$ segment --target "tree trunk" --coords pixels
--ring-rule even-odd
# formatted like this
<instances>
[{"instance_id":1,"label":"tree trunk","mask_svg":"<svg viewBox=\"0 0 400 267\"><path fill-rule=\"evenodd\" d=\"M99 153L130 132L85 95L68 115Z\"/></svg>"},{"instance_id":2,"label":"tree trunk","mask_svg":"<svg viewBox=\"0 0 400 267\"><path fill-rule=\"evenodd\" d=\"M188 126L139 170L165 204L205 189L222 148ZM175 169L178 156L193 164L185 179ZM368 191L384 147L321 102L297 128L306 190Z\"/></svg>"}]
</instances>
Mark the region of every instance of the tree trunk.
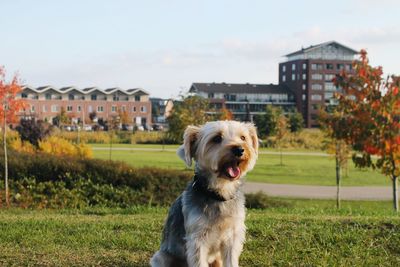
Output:
<instances>
[{"instance_id":1,"label":"tree trunk","mask_svg":"<svg viewBox=\"0 0 400 267\"><path fill-rule=\"evenodd\" d=\"M397 183L398 177L394 176L392 176L393 190L393 203L395 211L398 212L399 210L398 191L398 181Z\"/></svg>"},{"instance_id":2,"label":"tree trunk","mask_svg":"<svg viewBox=\"0 0 400 267\"><path fill-rule=\"evenodd\" d=\"M7 126L6 119L6 113L4 109L4 112L3 135L3 139L4 157L4 173L5 191L5 196L6 206L9 207L10 205L9 196L8 177L8 166L7 149L6 136L7 138L6 130Z\"/></svg>"},{"instance_id":3,"label":"tree trunk","mask_svg":"<svg viewBox=\"0 0 400 267\"><path fill-rule=\"evenodd\" d=\"M341 169L339 160L337 156L336 157L336 184L337 188L336 197L336 201L337 209L340 209L341 205L340 201L341 201L340 195L341 179Z\"/></svg>"},{"instance_id":4,"label":"tree trunk","mask_svg":"<svg viewBox=\"0 0 400 267\"><path fill-rule=\"evenodd\" d=\"M340 195L341 177L341 166L339 156L340 158L340 147L339 143L336 143L336 153L335 157L336 163L336 184L337 188L336 197L336 201L337 209L341 209L341 205L340 200L341 202Z\"/></svg>"}]
</instances>

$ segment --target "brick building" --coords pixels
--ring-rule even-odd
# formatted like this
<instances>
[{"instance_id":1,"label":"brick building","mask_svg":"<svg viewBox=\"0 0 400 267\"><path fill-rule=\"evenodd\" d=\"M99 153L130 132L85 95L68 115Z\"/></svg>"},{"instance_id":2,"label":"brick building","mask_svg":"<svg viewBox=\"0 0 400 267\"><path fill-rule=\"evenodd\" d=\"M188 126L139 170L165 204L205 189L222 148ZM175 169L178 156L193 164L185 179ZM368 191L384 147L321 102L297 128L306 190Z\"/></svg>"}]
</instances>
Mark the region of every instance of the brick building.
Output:
<instances>
[{"instance_id":1,"label":"brick building","mask_svg":"<svg viewBox=\"0 0 400 267\"><path fill-rule=\"evenodd\" d=\"M341 89L335 87L332 80L341 70L352 71L352 63L357 52L354 50L334 41L332 41L304 48L300 50L286 55L287 60L279 64L279 84L285 85L293 91L296 97L296 102L297 110L302 114L305 121L306 127L314 127L318 126L317 120L318 109L322 106L327 106L336 104L333 98L333 93Z\"/></svg>"},{"instance_id":2,"label":"brick building","mask_svg":"<svg viewBox=\"0 0 400 267\"><path fill-rule=\"evenodd\" d=\"M96 87L92 87L81 89L72 86L59 88L51 86L32 87L28 86L24 86L18 97L26 100L27 106L25 110L19 114L20 116L40 119L45 121L52 122L53 118L59 114L62 108L64 109L73 122L80 122L84 124L90 124L89 114L95 112L98 119L108 120L118 115L119 110L127 112L130 125L143 126L147 126L151 124L151 103L149 100L149 93L140 88L134 89L123 90L119 88L111 88L103 90Z\"/></svg>"}]
</instances>

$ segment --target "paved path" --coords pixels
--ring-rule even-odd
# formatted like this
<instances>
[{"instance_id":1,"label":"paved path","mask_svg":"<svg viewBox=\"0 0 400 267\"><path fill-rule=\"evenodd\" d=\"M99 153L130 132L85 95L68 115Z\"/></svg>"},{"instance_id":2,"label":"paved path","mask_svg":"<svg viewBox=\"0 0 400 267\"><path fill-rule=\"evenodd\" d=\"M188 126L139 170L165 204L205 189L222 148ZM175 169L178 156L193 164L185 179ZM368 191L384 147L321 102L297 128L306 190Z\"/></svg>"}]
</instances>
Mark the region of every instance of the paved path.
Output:
<instances>
[{"instance_id":1,"label":"paved path","mask_svg":"<svg viewBox=\"0 0 400 267\"><path fill-rule=\"evenodd\" d=\"M253 193L261 191L270 196L289 197L303 198L320 199L332 199L336 198L336 186L319 186L299 185L277 184L246 182L244 185L244 191L247 193ZM345 200L392 200L392 191L391 187L379 186L354 186L352 187L341 187L341 197Z\"/></svg>"}]
</instances>

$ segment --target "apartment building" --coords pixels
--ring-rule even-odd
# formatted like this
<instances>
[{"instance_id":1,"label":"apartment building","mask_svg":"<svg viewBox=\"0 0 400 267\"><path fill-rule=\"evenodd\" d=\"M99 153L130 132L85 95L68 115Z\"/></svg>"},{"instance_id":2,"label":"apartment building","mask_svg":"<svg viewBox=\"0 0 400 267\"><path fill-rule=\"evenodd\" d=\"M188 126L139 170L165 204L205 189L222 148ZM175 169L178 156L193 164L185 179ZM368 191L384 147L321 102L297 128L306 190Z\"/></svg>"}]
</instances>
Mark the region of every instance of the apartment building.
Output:
<instances>
[{"instance_id":1,"label":"apartment building","mask_svg":"<svg viewBox=\"0 0 400 267\"><path fill-rule=\"evenodd\" d=\"M352 62L354 61L357 51L341 44L335 41L331 41L299 50L286 55L286 61L279 64L279 84L287 86L294 92L297 110L302 114L305 121L306 127L317 127L318 110L323 107L335 105L334 93L341 90L334 85L333 78L343 70L352 73Z\"/></svg>"},{"instance_id":2,"label":"apartment building","mask_svg":"<svg viewBox=\"0 0 400 267\"><path fill-rule=\"evenodd\" d=\"M266 105L272 105L281 107L286 113L295 107L295 96L285 85L263 84L254 84L210 83L193 83L190 88L189 92L208 99L211 105L211 110L220 110L224 108L228 109L236 120L245 121L252 121L255 115L264 113L266 109Z\"/></svg>"},{"instance_id":3,"label":"apartment building","mask_svg":"<svg viewBox=\"0 0 400 267\"><path fill-rule=\"evenodd\" d=\"M109 88L104 90L96 87L90 87L81 89L71 86L59 88L51 86L44 86L38 87L24 86L21 92L18 96L26 101L27 105L24 111L19 114L22 117L28 117L42 120L52 122L54 117L60 113L62 108L66 111L67 116L71 118L74 123L91 124L90 115L95 113L97 119L109 120L119 115L120 111L128 113L129 125L143 126L147 126L151 124L151 103L149 100L149 93L144 90L139 88L124 90L120 88Z\"/></svg>"}]
</instances>

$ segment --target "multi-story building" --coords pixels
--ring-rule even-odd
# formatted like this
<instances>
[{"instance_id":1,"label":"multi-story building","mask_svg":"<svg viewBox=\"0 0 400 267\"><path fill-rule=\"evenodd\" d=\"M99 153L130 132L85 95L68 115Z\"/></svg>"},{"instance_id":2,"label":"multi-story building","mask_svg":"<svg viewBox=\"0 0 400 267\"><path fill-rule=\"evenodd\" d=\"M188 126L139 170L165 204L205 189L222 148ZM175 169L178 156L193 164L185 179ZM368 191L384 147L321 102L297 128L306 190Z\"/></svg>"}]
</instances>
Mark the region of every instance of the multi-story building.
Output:
<instances>
[{"instance_id":1,"label":"multi-story building","mask_svg":"<svg viewBox=\"0 0 400 267\"><path fill-rule=\"evenodd\" d=\"M24 86L18 97L25 99L27 106L20 116L31 117L50 122L64 109L68 117L77 123L90 124L90 115L95 113L97 119L109 120L114 117L118 116L120 111L128 113L129 124L139 126L147 126L151 124L151 103L149 100L149 93L140 88L134 89L123 90L119 88L111 88L103 90L96 87L92 87L81 89L72 86L59 88L51 86L44 86L38 87Z\"/></svg>"},{"instance_id":2,"label":"multi-story building","mask_svg":"<svg viewBox=\"0 0 400 267\"><path fill-rule=\"evenodd\" d=\"M297 110L302 114L305 121L306 127L314 127L318 126L317 118L319 109L328 105L335 105L335 101L333 98L334 93L340 89L335 86L332 80L342 69L352 73L352 63L357 52L355 50L333 41L307 47L300 50L286 55L287 60L279 64L279 84L285 85L293 91L296 97L296 102Z\"/></svg>"},{"instance_id":3,"label":"multi-story building","mask_svg":"<svg viewBox=\"0 0 400 267\"><path fill-rule=\"evenodd\" d=\"M217 111L223 108L228 109L236 120L247 121L252 121L254 116L255 115L264 113L266 109L266 105L280 106L286 113L295 107L295 98L293 93L284 85L262 84L251 84L209 83L193 83L190 88L189 92L203 97L209 99L212 109Z\"/></svg>"}]
</instances>

